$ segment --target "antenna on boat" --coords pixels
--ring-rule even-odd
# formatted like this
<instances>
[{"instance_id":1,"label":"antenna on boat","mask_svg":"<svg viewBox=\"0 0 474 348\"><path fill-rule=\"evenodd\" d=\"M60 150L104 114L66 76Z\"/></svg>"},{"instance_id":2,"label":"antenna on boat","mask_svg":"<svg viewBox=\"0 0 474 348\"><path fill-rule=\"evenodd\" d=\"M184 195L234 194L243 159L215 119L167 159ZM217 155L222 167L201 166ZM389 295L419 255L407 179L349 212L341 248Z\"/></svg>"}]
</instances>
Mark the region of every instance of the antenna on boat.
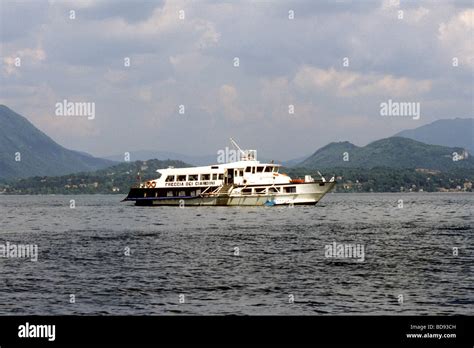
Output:
<instances>
[{"instance_id":1,"label":"antenna on boat","mask_svg":"<svg viewBox=\"0 0 474 348\"><path fill-rule=\"evenodd\" d=\"M326 182L326 180L322 174L318 171L317 172L318 174L321 178L323 182Z\"/></svg>"},{"instance_id":2,"label":"antenna on boat","mask_svg":"<svg viewBox=\"0 0 474 348\"><path fill-rule=\"evenodd\" d=\"M257 155L256 150L242 150L239 146L233 139L234 138L230 138L230 140L233 146L240 152L241 156L241 160L248 161L257 159Z\"/></svg>"},{"instance_id":3,"label":"antenna on boat","mask_svg":"<svg viewBox=\"0 0 474 348\"><path fill-rule=\"evenodd\" d=\"M246 155L246 154L233 139L234 138L230 138L230 140L233 146L236 147L239 152L244 156Z\"/></svg>"}]
</instances>

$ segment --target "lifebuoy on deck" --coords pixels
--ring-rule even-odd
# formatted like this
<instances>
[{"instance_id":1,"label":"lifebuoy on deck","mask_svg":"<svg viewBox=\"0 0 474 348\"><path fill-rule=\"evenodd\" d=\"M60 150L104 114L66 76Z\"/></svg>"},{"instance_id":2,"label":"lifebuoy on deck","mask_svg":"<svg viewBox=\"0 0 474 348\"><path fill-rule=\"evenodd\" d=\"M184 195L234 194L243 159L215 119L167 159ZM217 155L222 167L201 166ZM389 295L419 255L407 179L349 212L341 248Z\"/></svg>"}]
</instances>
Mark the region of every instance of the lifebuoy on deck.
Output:
<instances>
[{"instance_id":1,"label":"lifebuoy on deck","mask_svg":"<svg viewBox=\"0 0 474 348\"><path fill-rule=\"evenodd\" d=\"M155 188L156 186L156 182L154 181L149 181L147 182L146 183L146 188Z\"/></svg>"}]
</instances>

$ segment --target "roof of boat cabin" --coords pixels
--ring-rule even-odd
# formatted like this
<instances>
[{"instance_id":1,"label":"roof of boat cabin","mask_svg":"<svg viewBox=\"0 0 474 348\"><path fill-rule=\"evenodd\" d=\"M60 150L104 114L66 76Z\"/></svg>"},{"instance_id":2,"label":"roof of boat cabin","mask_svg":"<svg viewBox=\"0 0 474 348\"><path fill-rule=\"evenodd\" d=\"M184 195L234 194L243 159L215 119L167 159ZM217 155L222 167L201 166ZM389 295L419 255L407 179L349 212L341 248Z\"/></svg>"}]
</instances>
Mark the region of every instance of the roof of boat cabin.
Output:
<instances>
[{"instance_id":1,"label":"roof of boat cabin","mask_svg":"<svg viewBox=\"0 0 474 348\"><path fill-rule=\"evenodd\" d=\"M220 170L228 168L243 169L247 167L257 166L264 167L268 166L275 167L281 167L281 164L267 163L261 163L258 161L240 161L236 162L226 163L206 166L193 167L177 168L166 168L156 170L160 173L173 174L177 174L181 173L185 174L204 173L208 172L210 173L217 172Z\"/></svg>"}]
</instances>

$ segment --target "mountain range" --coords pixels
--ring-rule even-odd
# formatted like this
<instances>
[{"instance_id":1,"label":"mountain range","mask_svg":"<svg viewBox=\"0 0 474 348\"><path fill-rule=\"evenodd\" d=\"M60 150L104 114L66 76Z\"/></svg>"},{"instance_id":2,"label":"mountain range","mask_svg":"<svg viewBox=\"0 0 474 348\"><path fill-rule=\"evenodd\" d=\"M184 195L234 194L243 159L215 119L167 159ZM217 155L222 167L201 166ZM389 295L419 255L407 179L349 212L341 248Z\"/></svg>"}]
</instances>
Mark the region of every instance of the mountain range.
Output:
<instances>
[{"instance_id":1,"label":"mountain range","mask_svg":"<svg viewBox=\"0 0 474 348\"><path fill-rule=\"evenodd\" d=\"M439 170L450 170L460 168L474 168L474 158L468 155L464 149L459 147L450 147L426 144L415 140L401 137L391 137L375 141L363 147L359 147L349 142L339 142L331 143L318 150L308 158L296 166L301 167L318 169L338 167L345 168L364 168L369 169L377 167L400 168L419 168Z\"/></svg>"},{"instance_id":2,"label":"mountain range","mask_svg":"<svg viewBox=\"0 0 474 348\"><path fill-rule=\"evenodd\" d=\"M410 130L403 131L392 137L375 141L361 148L347 141L331 143L319 149L311 155L282 163L288 167L303 167L318 169L337 167L348 168L372 168L377 167L400 168L420 168L442 170L451 170L459 168L474 168L474 158L465 153L464 148L473 153L473 119L457 119L441 120ZM80 172L88 172L106 168L125 160L123 155L111 156L107 158L98 158L85 153L64 148L38 129L25 118L4 105L0 105L0 179L12 179L36 176L57 176ZM130 161L157 159L166 160L175 160L194 165L208 165L216 162L217 155L199 156L188 156L172 152L156 151L136 151L130 153ZM460 156L458 161L453 160L455 152ZM262 162L266 159L258 157Z\"/></svg>"},{"instance_id":3,"label":"mountain range","mask_svg":"<svg viewBox=\"0 0 474 348\"><path fill-rule=\"evenodd\" d=\"M0 105L0 179L20 178L38 175L46 176L61 175L84 171L91 171L112 166L115 162L108 160L94 157L88 154L67 149L58 144L28 121L25 117L21 116L4 105Z\"/></svg>"},{"instance_id":4,"label":"mountain range","mask_svg":"<svg viewBox=\"0 0 474 348\"><path fill-rule=\"evenodd\" d=\"M130 158L128 159L131 161L146 161L152 159L161 159L165 160L169 159L181 161L193 165L197 166L214 164L216 161L217 155L195 156L188 155L184 155L179 153L163 151L143 150L136 151L129 151ZM120 155L116 155L106 156L103 158L110 160L118 162L125 162L125 153Z\"/></svg>"},{"instance_id":5,"label":"mountain range","mask_svg":"<svg viewBox=\"0 0 474 348\"><path fill-rule=\"evenodd\" d=\"M190 155L186 155L178 153L165 151L141 150L129 152L130 157L129 161L146 161L151 159L176 160L180 161L196 166L202 166L211 165L217 163L218 156L217 152L213 155L194 156ZM125 154L120 155L116 155L106 156L104 158L114 161L119 162L125 162ZM285 162L281 162L277 161L277 163L282 163L285 165L290 165L295 164L302 161L307 156ZM258 155L258 160L262 162L269 162L272 160L259 156Z\"/></svg>"},{"instance_id":6,"label":"mountain range","mask_svg":"<svg viewBox=\"0 0 474 348\"><path fill-rule=\"evenodd\" d=\"M408 138L428 144L452 147L461 147L467 149L470 153L474 154L474 118L456 118L454 119L444 119L435 121L429 124L418 127L419 128L401 131L393 136L396 136Z\"/></svg>"},{"instance_id":7,"label":"mountain range","mask_svg":"<svg viewBox=\"0 0 474 348\"><path fill-rule=\"evenodd\" d=\"M474 118L456 118L439 120L416 128L402 131L387 139L398 137L406 138L430 145L438 145L451 148L440 151L445 154L450 151L457 152L467 149L470 154L474 154ZM392 161L390 152L385 153L386 157L381 162L384 166L403 167L414 166L417 162L420 166L427 161L413 152L414 157L407 151L416 151L420 150L413 142L402 140L386 140L385 142L368 144L368 148L357 146L348 142L331 143L318 150L318 156L314 158L315 154L285 161L276 161L287 167L299 167L316 165L315 160L322 160L326 156L333 159L328 162L323 160L320 166L328 167L336 163L343 152L356 149L356 157L367 155L374 156L369 152L372 147L384 144L386 150L394 150L397 146L406 147L405 156L413 161L400 160L396 151ZM179 160L196 166L212 164L216 162L216 155L198 156L193 156L170 152L146 150L130 152L131 160L147 160L155 158ZM381 160L380 156L368 158L364 161L359 160L358 165L376 166L375 160ZM105 158L115 161L124 161L124 155L113 155ZM353 166L354 162L348 161L344 166ZM259 157L260 161L264 162L269 160ZM433 149L427 152L434 154Z\"/></svg>"}]
</instances>

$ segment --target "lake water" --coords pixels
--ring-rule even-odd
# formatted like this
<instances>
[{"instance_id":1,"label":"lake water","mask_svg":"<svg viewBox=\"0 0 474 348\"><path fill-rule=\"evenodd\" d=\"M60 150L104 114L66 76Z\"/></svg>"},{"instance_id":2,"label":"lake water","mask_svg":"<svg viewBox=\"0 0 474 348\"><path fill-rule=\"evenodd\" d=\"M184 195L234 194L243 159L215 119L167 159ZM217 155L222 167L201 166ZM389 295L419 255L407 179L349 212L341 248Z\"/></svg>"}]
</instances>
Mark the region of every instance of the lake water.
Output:
<instances>
[{"instance_id":1,"label":"lake water","mask_svg":"<svg viewBox=\"0 0 474 348\"><path fill-rule=\"evenodd\" d=\"M0 196L0 244L35 244L38 248L38 262L24 258L0 257L0 314L115 314L119 315L166 314L242 314L265 315L360 314L473 314L474 308L473 261L473 218L474 194L422 193L400 194L329 194L316 206L270 207L136 207L131 203L120 203L121 195L35 196ZM357 244L364 252L363 258L331 258L327 248L333 244ZM70 199L75 199L75 208L71 208Z\"/></svg>"}]
</instances>

